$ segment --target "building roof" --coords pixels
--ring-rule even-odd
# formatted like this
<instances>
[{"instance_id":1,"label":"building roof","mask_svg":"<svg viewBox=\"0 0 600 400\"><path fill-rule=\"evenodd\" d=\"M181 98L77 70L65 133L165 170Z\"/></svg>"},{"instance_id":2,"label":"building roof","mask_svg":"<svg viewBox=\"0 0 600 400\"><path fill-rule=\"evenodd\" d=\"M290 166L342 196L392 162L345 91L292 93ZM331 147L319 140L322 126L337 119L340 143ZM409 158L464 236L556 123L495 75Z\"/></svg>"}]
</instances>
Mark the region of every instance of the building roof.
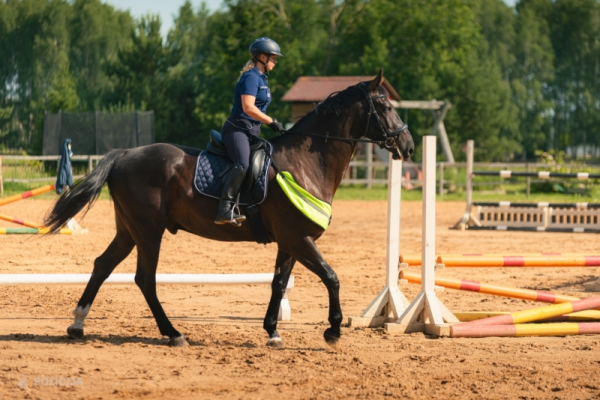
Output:
<instances>
[{"instance_id":1,"label":"building roof","mask_svg":"<svg viewBox=\"0 0 600 400\"><path fill-rule=\"evenodd\" d=\"M294 84L282 98L283 101L304 102L320 102L326 99L331 93L343 90L360 82L364 81L373 80L376 76L348 76L326 77L303 76L298 78ZM391 86L386 79L382 84L388 93L390 100L400 101L401 99L395 89Z\"/></svg>"}]
</instances>

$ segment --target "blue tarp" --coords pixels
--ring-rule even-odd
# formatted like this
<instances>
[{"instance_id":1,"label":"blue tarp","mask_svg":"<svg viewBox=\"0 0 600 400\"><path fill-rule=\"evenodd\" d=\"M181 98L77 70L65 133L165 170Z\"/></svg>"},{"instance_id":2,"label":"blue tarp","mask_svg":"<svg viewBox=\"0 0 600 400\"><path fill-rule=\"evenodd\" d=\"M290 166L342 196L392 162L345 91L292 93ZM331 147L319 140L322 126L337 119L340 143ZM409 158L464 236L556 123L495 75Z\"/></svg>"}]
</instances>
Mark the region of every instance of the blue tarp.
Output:
<instances>
[{"instance_id":1,"label":"blue tarp","mask_svg":"<svg viewBox=\"0 0 600 400\"><path fill-rule=\"evenodd\" d=\"M57 194L61 194L67 185L72 189L73 183L73 179L71 161L71 157L73 153L70 148L71 146L71 139L67 138L63 142L61 149L61 157L58 171L57 178L55 185Z\"/></svg>"}]
</instances>

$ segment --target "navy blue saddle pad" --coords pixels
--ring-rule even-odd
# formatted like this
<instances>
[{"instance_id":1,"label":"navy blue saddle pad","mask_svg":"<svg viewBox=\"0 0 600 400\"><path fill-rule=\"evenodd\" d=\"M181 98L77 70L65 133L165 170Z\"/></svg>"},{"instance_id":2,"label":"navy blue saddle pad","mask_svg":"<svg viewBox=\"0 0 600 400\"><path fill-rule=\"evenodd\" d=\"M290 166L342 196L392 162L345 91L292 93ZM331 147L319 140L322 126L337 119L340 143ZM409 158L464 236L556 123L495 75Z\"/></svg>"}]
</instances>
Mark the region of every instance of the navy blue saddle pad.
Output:
<instances>
[{"instance_id":1,"label":"navy blue saddle pad","mask_svg":"<svg viewBox=\"0 0 600 400\"><path fill-rule=\"evenodd\" d=\"M202 194L219 200L223 189L223 184L220 175L231 163L229 157L216 154L203 150L198 157L194 179L194 184L197 190ZM268 155L266 158L262 172L256 183L247 191L241 194L240 199L240 205L246 205L250 202L257 204L261 204L267 197L267 180L273 149L272 145L267 142Z\"/></svg>"}]
</instances>

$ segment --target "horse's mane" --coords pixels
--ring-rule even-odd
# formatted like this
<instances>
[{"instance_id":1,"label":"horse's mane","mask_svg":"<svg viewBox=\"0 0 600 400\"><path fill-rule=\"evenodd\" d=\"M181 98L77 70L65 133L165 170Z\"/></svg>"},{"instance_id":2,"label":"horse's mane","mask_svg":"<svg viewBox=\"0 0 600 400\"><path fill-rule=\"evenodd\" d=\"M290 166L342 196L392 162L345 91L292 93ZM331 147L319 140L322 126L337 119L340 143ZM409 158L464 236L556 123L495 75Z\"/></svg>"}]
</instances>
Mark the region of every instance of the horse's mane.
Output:
<instances>
[{"instance_id":1,"label":"horse's mane","mask_svg":"<svg viewBox=\"0 0 600 400\"><path fill-rule=\"evenodd\" d=\"M323 115L333 115L340 116L344 110L364 97L364 91L359 87L360 83L356 85L351 86L341 91L331 93L327 98L316 106L315 109L309 112L299 119L297 123L293 126L301 126L303 122L305 122L315 117ZM285 135L274 137L268 141L273 142L283 138L288 135Z\"/></svg>"},{"instance_id":2,"label":"horse's mane","mask_svg":"<svg viewBox=\"0 0 600 400\"><path fill-rule=\"evenodd\" d=\"M322 102L318 104L314 111L316 115L340 115L344 109L353 104L364 96L364 92L356 85L348 88L342 91L332 93Z\"/></svg>"}]
</instances>

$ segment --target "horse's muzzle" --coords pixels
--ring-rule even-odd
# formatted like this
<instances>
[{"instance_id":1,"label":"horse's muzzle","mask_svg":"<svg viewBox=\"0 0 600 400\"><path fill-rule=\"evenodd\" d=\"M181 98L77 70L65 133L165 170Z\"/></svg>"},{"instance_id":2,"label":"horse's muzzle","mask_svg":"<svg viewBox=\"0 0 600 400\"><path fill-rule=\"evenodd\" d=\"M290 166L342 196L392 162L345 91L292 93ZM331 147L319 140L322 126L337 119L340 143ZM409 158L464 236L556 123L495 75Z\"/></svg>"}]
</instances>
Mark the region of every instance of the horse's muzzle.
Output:
<instances>
[{"instance_id":1,"label":"horse's muzzle","mask_svg":"<svg viewBox=\"0 0 600 400\"><path fill-rule=\"evenodd\" d=\"M410 160L412 155L414 152L414 144L411 139L407 146L402 146L401 142L400 137L396 137L394 145L392 152L392 158L395 160L399 160L406 161Z\"/></svg>"}]
</instances>

